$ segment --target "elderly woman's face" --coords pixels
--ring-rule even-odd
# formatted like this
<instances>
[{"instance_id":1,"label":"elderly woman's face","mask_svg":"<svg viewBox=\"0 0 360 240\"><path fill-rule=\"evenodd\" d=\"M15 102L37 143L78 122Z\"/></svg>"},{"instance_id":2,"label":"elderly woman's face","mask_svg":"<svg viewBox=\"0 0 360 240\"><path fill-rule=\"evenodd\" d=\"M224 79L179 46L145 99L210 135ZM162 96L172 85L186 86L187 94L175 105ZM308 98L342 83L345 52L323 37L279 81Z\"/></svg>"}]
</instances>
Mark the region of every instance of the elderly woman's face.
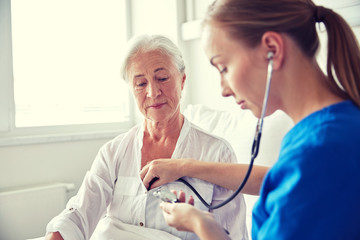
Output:
<instances>
[{"instance_id":1,"label":"elderly woman's face","mask_svg":"<svg viewBox=\"0 0 360 240\"><path fill-rule=\"evenodd\" d=\"M180 113L180 108L179 104L186 76L182 73L180 73L169 56L165 55L158 51L153 51L145 53L139 53L132 58L128 71L129 80L129 84L132 90L139 109L146 119L157 122L170 120L172 118L177 117Z\"/></svg>"}]
</instances>

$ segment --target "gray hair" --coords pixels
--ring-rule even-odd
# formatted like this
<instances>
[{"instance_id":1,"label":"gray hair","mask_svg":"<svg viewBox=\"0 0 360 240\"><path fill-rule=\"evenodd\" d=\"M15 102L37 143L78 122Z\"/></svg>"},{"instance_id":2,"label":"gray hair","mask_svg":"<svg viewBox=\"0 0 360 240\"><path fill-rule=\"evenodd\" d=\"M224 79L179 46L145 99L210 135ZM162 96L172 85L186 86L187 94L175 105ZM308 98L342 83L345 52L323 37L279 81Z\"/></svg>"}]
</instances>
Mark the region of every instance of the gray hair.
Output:
<instances>
[{"instance_id":1,"label":"gray hair","mask_svg":"<svg viewBox=\"0 0 360 240\"><path fill-rule=\"evenodd\" d=\"M132 59L136 54L141 53L146 53L152 51L158 51L165 55L166 55L173 59L173 61L180 73L185 73L185 65L180 49L168 38L164 36L160 35L151 35L143 34L145 35L140 35L133 38L128 42L127 48L125 52L120 71L121 71L121 75L123 79L127 82L129 82L128 73L128 68L131 63Z\"/></svg>"}]
</instances>

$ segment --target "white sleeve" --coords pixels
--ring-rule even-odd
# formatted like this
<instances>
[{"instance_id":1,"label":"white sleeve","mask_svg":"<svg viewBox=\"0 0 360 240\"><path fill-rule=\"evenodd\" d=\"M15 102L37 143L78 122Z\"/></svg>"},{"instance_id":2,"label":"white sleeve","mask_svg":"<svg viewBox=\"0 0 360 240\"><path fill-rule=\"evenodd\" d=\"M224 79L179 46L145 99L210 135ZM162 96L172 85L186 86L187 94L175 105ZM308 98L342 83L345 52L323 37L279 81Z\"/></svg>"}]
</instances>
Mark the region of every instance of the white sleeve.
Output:
<instances>
[{"instance_id":1,"label":"white sleeve","mask_svg":"<svg viewBox=\"0 0 360 240\"><path fill-rule=\"evenodd\" d=\"M116 175L115 171L116 167L116 162L110 150L111 144L106 144L99 152L92 166L90 171L86 173L84 180L76 196L70 199L64 211L50 221L47 227L47 232L60 232L64 239L89 239L101 217L104 215L106 208L109 204L112 198L114 183L116 180Z\"/></svg>"}]
</instances>

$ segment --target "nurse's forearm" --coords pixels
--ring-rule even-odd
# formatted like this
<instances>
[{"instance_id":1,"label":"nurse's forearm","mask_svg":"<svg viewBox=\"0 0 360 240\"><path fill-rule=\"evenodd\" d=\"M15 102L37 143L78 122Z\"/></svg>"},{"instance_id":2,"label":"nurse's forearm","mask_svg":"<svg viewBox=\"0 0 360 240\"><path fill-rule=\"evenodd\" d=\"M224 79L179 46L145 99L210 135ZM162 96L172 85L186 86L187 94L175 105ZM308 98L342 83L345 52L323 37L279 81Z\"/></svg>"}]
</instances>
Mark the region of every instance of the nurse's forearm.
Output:
<instances>
[{"instance_id":1,"label":"nurse's forearm","mask_svg":"<svg viewBox=\"0 0 360 240\"><path fill-rule=\"evenodd\" d=\"M204 218L200 219L197 224L194 225L194 233L202 240L230 240L229 236L226 235L224 230L215 220L208 218Z\"/></svg>"},{"instance_id":2,"label":"nurse's forearm","mask_svg":"<svg viewBox=\"0 0 360 240\"><path fill-rule=\"evenodd\" d=\"M243 180L246 174L249 164L220 163L216 163L206 162L190 159L185 159L183 163L182 172L184 176L187 176L201 179L212 183L232 190L236 190L239 186ZM270 167L260 166L254 165L250 176L242 192L243 193L254 195L259 195L261 185L264 177L269 168Z\"/></svg>"}]
</instances>

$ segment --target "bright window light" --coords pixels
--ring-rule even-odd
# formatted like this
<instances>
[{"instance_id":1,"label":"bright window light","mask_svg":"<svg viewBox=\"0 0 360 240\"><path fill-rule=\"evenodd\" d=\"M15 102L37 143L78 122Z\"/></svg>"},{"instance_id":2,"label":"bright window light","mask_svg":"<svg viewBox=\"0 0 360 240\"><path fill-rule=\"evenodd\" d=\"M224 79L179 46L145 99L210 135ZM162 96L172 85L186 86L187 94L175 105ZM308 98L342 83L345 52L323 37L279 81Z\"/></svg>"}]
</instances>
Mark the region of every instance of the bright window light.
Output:
<instances>
[{"instance_id":1,"label":"bright window light","mask_svg":"<svg viewBox=\"0 0 360 240\"><path fill-rule=\"evenodd\" d=\"M26 127L120 122L129 121L130 113L129 93L127 85L120 77L119 71L122 52L127 39L125 0L11 0L14 83L15 111L15 127Z\"/></svg>"}]
</instances>

